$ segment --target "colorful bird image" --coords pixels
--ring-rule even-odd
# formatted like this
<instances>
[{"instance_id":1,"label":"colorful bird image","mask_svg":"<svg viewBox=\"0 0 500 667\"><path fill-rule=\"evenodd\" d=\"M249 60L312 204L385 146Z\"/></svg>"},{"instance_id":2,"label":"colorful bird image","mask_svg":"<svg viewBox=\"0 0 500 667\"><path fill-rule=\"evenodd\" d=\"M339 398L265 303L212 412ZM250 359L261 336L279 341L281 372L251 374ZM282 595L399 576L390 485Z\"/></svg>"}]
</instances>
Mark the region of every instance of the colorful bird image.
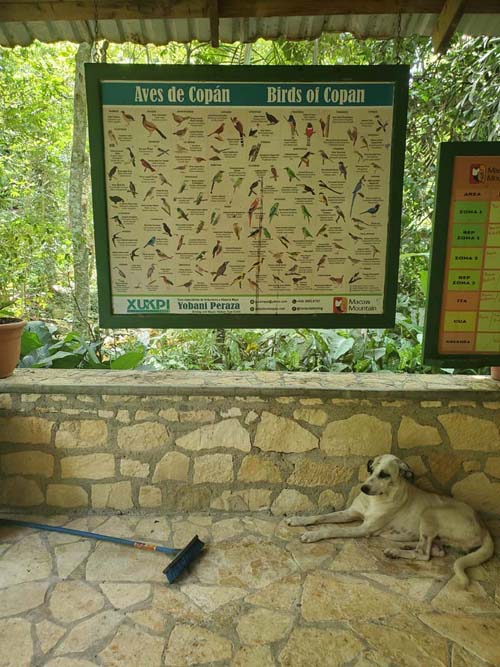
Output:
<instances>
[{"instance_id":1,"label":"colorful bird image","mask_svg":"<svg viewBox=\"0 0 500 667\"><path fill-rule=\"evenodd\" d=\"M240 140L241 146L245 145L244 144L244 137L245 135L243 125L241 121L235 116L231 117L231 121L236 131L238 132Z\"/></svg>"},{"instance_id":2,"label":"colorful bird image","mask_svg":"<svg viewBox=\"0 0 500 667\"><path fill-rule=\"evenodd\" d=\"M184 243L184 235L181 235L179 238L179 240L176 249L178 252L181 249Z\"/></svg>"},{"instance_id":3,"label":"colorful bird image","mask_svg":"<svg viewBox=\"0 0 500 667\"><path fill-rule=\"evenodd\" d=\"M319 180L319 186L330 191L334 193L335 194L339 195L343 194L339 191L332 188L326 184L323 180Z\"/></svg>"},{"instance_id":4,"label":"colorful bird image","mask_svg":"<svg viewBox=\"0 0 500 667\"><path fill-rule=\"evenodd\" d=\"M267 112L265 112L265 115L270 126L271 125L276 125L279 121L275 116Z\"/></svg>"},{"instance_id":5,"label":"colorful bird image","mask_svg":"<svg viewBox=\"0 0 500 667\"><path fill-rule=\"evenodd\" d=\"M143 201L145 201L153 196L156 188L154 186L150 188L149 188L145 195L143 199Z\"/></svg>"},{"instance_id":6,"label":"colorful bird image","mask_svg":"<svg viewBox=\"0 0 500 667\"><path fill-rule=\"evenodd\" d=\"M202 261L205 259L207 251L205 250L198 253L198 254L195 259L197 260L195 261Z\"/></svg>"},{"instance_id":7,"label":"colorful bird image","mask_svg":"<svg viewBox=\"0 0 500 667\"><path fill-rule=\"evenodd\" d=\"M311 122L308 122L306 126L305 134L307 139L306 144L307 146L311 146L310 145L311 138L314 133L314 131L313 126Z\"/></svg>"},{"instance_id":8,"label":"colorful bird image","mask_svg":"<svg viewBox=\"0 0 500 667\"><path fill-rule=\"evenodd\" d=\"M262 233L262 228L263 227L259 226L248 234L248 238L252 238Z\"/></svg>"},{"instance_id":9,"label":"colorful bird image","mask_svg":"<svg viewBox=\"0 0 500 667\"><path fill-rule=\"evenodd\" d=\"M247 282L251 285L250 286L256 289L258 289L258 283L249 278L247 278Z\"/></svg>"},{"instance_id":10,"label":"colorful bird image","mask_svg":"<svg viewBox=\"0 0 500 667\"><path fill-rule=\"evenodd\" d=\"M123 119L127 126L130 126L128 125L136 119L132 116L132 115L121 110L122 119Z\"/></svg>"},{"instance_id":11,"label":"colorful bird image","mask_svg":"<svg viewBox=\"0 0 500 667\"><path fill-rule=\"evenodd\" d=\"M250 227L252 224L252 217L255 211L258 208L260 199L257 196L251 204L248 210L248 223Z\"/></svg>"},{"instance_id":12,"label":"colorful bird image","mask_svg":"<svg viewBox=\"0 0 500 667\"><path fill-rule=\"evenodd\" d=\"M173 257L171 256L166 255L164 252L157 248L155 251L158 256L161 260L169 259L173 259Z\"/></svg>"},{"instance_id":13,"label":"colorful bird image","mask_svg":"<svg viewBox=\"0 0 500 667\"><path fill-rule=\"evenodd\" d=\"M343 283L344 278L344 274L342 275L337 277L335 276L330 276L330 280L335 284L338 285L342 285Z\"/></svg>"},{"instance_id":14,"label":"colorful bird image","mask_svg":"<svg viewBox=\"0 0 500 667\"><path fill-rule=\"evenodd\" d=\"M319 153L322 159L322 164L326 163L324 162L327 161L331 161L330 157L328 155L324 150L320 150Z\"/></svg>"},{"instance_id":15,"label":"colorful bird image","mask_svg":"<svg viewBox=\"0 0 500 667\"><path fill-rule=\"evenodd\" d=\"M172 185L161 172L160 174L159 172L158 176L160 180L161 185L164 185L172 187Z\"/></svg>"},{"instance_id":16,"label":"colorful bird image","mask_svg":"<svg viewBox=\"0 0 500 667\"><path fill-rule=\"evenodd\" d=\"M144 248L151 246L151 247L155 245L156 243L156 236L152 236L147 242L144 246Z\"/></svg>"},{"instance_id":17,"label":"colorful bird image","mask_svg":"<svg viewBox=\"0 0 500 667\"><path fill-rule=\"evenodd\" d=\"M249 137L253 137L257 135L258 131L258 128L251 128L249 131Z\"/></svg>"},{"instance_id":18,"label":"colorful bird image","mask_svg":"<svg viewBox=\"0 0 500 667\"><path fill-rule=\"evenodd\" d=\"M288 176L289 180L289 182L292 182L294 179L298 181L300 180L296 175L291 168L287 167L285 167L285 170Z\"/></svg>"},{"instance_id":19,"label":"colorful bird image","mask_svg":"<svg viewBox=\"0 0 500 667\"><path fill-rule=\"evenodd\" d=\"M139 248L134 248L129 255L132 262L134 262L135 259L138 255Z\"/></svg>"},{"instance_id":20,"label":"colorful bird image","mask_svg":"<svg viewBox=\"0 0 500 667\"><path fill-rule=\"evenodd\" d=\"M294 136L298 136L297 126L296 121L293 115L291 113L285 120L287 121L290 127L291 135L292 140Z\"/></svg>"},{"instance_id":21,"label":"colorful bird image","mask_svg":"<svg viewBox=\"0 0 500 667\"><path fill-rule=\"evenodd\" d=\"M277 181L278 177L278 173L275 167L273 166L271 166L271 173L274 181Z\"/></svg>"},{"instance_id":22,"label":"colorful bird image","mask_svg":"<svg viewBox=\"0 0 500 667\"><path fill-rule=\"evenodd\" d=\"M203 274L210 273L198 264L195 267L195 271L198 275L203 276Z\"/></svg>"},{"instance_id":23,"label":"colorful bird image","mask_svg":"<svg viewBox=\"0 0 500 667\"><path fill-rule=\"evenodd\" d=\"M140 160L141 164L143 167L145 172L148 171L155 172L156 170L149 162L144 159L141 158Z\"/></svg>"},{"instance_id":24,"label":"colorful bird image","mask_svg":"<svg viewBox=\"0 0 500 667\"><path fill-rule=\"evenodd\" d=\"M364 185L365 177L363 174L361 177L354 188L352 194L352 198L350 212L350 216L352 216L352 213L356 197L359 196L363 196L361 192L363 185Z\"/></svg>"},{"instance_id":25,"label":"colorful bird image","mask_svg":"<svg viewBox=\"0 0 500 667\"><path fill-rule=\"evenodd\" d=\"M380 204L377 203L377 204L364 211L360 213L360 215L369 214L373 216L378 212L380 208Z\"/></svg>"},{"instance_id":26,"label":"colorful bird image","mask_svg":"<svg viewBox=\"0 0 500 667\"><path fill-rule=\"evenodd\" d=\"M326 121L322 118L320 118L320 126L323 139L324 138L327 125Z\"/></svg>"},{"instance_id":27,"label":"colorful bird image","mask_svg":"<svg viewBox=\"0 0 500 667\"><path fill-rule=\"evenodd\" d=\"M207 135L208 136L215 136L215 138L222 139L221 135L224 132L225 124L223 123Z\"/></svg>"},{"instance_id":28,"label":"colorful bird image","mask_svg":"<svg viewBox=\"0 0 500 667\"><path fill-rule=\"evenodd\" d=\"M222 264L221 264L215 272L212 272L212 275L214 275L214 277L212 281L214 282L216 281L218 277L220 277L224 275L226 270L229 263L230 262L226 261Z\"/></svg>"},{"instance_id":29,"label":"colorful bird image","mask_svg":"<svg viewBox=\"0 0 500 667\"><path fill-rule=\"evenodd\" d=\"M304 226L303 228L302 226L302 230L304 237L305 238L313 238L313 237L311 233L308 228Z\"/></svg>"},{"instance_id":30,"label":"colorful bird image","mask_svg":"<svg viewBox=\"0 0 500 667\"><path fill-rule=\"evenodd\" d=\"M131 193L134 198L137 196L137 192L135 184L131 181L129 183L129 188L128 186L127 192Z\"/></svg>"},{"instance_id":31,"label":"colorful bird image","mask_svg":"<svg viewBox=\"0 0 500 667\"><path fill-rule=\"evenodd\" d=\"M167 138L165 134L151 121L150 121L146 118L145 114L141 114L142 122L143 127L148 131L149 136L153 133L155 132L159 134L163 139Z\"/></svg>"},{"instance_id":32,"label":"colorful bird image","mask_svg":"<svg viewBox=\"0 0 500 667\"><path fill-rule=\"evenodd\" d=\"M178 137L184 137L188 130L187 126L183 128L180 128L172 133Z\"/></svg>"},{"instance_id":33,"label":"colorful bird image","mask_svg":"<svg viewBox=\"0 0 500 667\"><path fill-rule=\"evenodd\" d=\"M272 206L269 213L269 219L268 221L270 225L274 217L278 215L279 202L275 202Z\"/></svg>"},{"instance_id":34,"label":"colorful bird image","mask_svg":"<svg viewBox=\"0 0 500 667\"><path fill-rule=\"evenodd\" d=\"M262 230L265 238L267 239L271 239L272 237L272 236L268 229L264 227L263 226Z\"/></svg>"},{"instance_id":35,"label":"colorful bird image","mask_svg":"<svg viewBox=\"0 0 500 667\"><path fill-rule=\"evenodd\" d=\"M111 181L113 177L116 173L118 169L118 167L117 166L113 166L108 173L108 177L110 181Z\"/></svg>"},{"instance_id":36,"label":"colorful bird image","mask_svg":"<svg viewBox=\"0 0 500 667\"><path fill-rule=\"evenodd\" d=\"M122 197L118 196L114 195L116 196L110 196L109 198L114 205L116 205L125 201Z\"/></svg>"},{"instance_id":37,"label":"colorful bird image","mask_svg":"<svg viewBox=\"0 0 500 667\"><path fill-rule=\"evenodd\" d=\"M187 120L188 120L189 117L187 116L182 116L178 114L174 113L172 113L172 116L174 120L177 124L180 124Z\"/></svg>"},{"instance_id":38,"label":"colorful bird image","mask_svg":"<svg viewBox=\"0 0 500 667\"><path fill-rule=\"evenodd\" d=\"M260 184L260 180L255 180L249 187L249 192L247 196L249 197L252 195L256 196L258 194L255 192L255 188Z\"/></svg>"},{"instance_id":39,"label":"colorful bird image","mask_svg":"<svg viewBox=\"0 0 500 667\"><path fill-rule=\"evenodd\" d=\"M212 194L216 183L221 183L224 172L225 171L221 170L216 173L212 179L212 181L210 193Z\"/></svg>"},{"instance_id":40,"label":"colorful bird image","mask_svg":"<svg viewBox=\"0 0 500 667\"><path fill-rule=\"evenodd\" d=\"M337 216L335 222L337 223L341 218L344 223L345 221L345 215L342 210L337 204L335 207L335 209Z\"/></svg>"},{"instance_id":41,"label":"colorful bird image","mask_svg":"<svg viewBox=\"0 0 500 667\"><path fill-rule=\"evenodd\" d=\"M353 127L352 129L348 128L347 133L349 138L352 143L353 147L357 144L356 143L358 136L358 132L357 127Z\"/></svg>"},{"instance_id":42,"label":"colorful bird image","mask_svg":"<svg viewBox=\"0 0 500 667\"><path fill-rule=\"evenodd\" d=\"M323 267L326 262L327 258L327 255L323 254L318 261L317 266L317 268L318 272L320 268Z\"/></svg>"},{"instance_id":43,"label":"colorful bird image","mask_svg":"<svg viewBox=\"0 0 500 667\"><path fill-rule=\"evenodd\" d=\"M178 219L182 219L186 221L190 220L189 219L186 213L181 208L177 207L176 210Z\"/></svg>"},{"instance_id":44,"label":"colorful bird image","mask_svg":"<svg viewBox=\"0 0 500 667\"><path fill-rule=\"evenodd\" d=\"M304 219L309 223L311 219L312 215L311 214L305 205L302 205L301 208L302 214Z\"/></svg>"},{"instance_id":45,"label":"colorful bird image","mask_svg":"<svg viewBox=\"0 0 500 667\"><path fill-rule=\"evenodd\" d=\"M161 278L165 283L165 284L169 286L173 286L173 282L169 280L166 276L161 276Z\"/></svg>"},{"instance_id":46,"label":"colorful bird image","mask_svg":"<svg viewBox=\"0 0 500 667\"><path fill-rule=\"evenodd\" d=\"M254 162L257 158L260 151L261 145L261 143L257 143L259 144L254 144L251 148L249 152L248 158L250 162Z\"/></svg>"},{"instance_id":47,"label":"colorful bird image","mask_svg":"<svg viewBox=\"0 0 500 667\"><path fill-rule=\"evenodd\" d=\"M130 159L130 163L131 161L133 167L135 168L136 164L135 159L135 155L131 149L130 147L126 147L127 150L129 154Z\"/></svg>"},{"instance_id":48,"label":"colorful bird image","mask_svg":"<svg viewBox=\"0 0 500 667\"><path fill-rule=\"evenodd\" d=\"M240 290L242 287L242 282L246 275L246 273L242 273L238 275L237 275L230 284L233 285L238 282Z\"/></svg>"},{"instance_id":49,"label":"colorful bird image","mask_svg":"<svg viewBox=\"0 0 500 667\"><path fill-rule=\"evenodd\" d=\"M347 169L343 161L339 161L338 163L339 173L343 176L346 181L347 178Z\"/></svg>"},{"instance_id":50,"label":"colorful bird image","mask_svg":"<svg viewBox=\"0 0 500 667\"><path fill-rule=\"evenodd\" d=\"M217 240L216 245L213 247L212 252L212 258L214 258L219 255L222 251L222 245L220 241L221 240Z\"/></svg>"},{"instance_id":51,"label":"colorful bird image","mask_svg":"<svg viewBox=\"0 0 500 667\"><path fill-rule=\"evenodd\" d=\"M298 167L299 169L303 164L307 167L309 167L309 162L311 154L312 155L314 155L314 153L307 151L300 159Z\"/></svg>"},{"instance_id":52,"label":"colorful bird image","mask_svg":"<svg viewBox=\"0 0 500 667\"><path fill-rule=\"evenodd\" d=\"M240 225L236 222L234 223L233 224L233 230L238 240L240 240L240 236L242 229Z\"/></svg>"}]
</instances>

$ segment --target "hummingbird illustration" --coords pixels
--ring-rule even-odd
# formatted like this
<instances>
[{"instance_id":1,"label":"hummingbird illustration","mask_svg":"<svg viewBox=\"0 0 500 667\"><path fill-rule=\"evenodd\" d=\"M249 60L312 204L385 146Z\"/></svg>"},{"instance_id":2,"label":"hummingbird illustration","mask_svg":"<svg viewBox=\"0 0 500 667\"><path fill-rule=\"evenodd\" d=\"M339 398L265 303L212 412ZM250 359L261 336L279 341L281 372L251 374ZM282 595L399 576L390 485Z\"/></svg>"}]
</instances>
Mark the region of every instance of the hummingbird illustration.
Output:
<instances>
[{"instance_id":1,"label":"hummingbird illustration","mask_svg":"<svg viewBox=\"0 0 500 667\"><path fill-rule=\"evenodd\" d=\"M305 205L302 205L301 208L302 213L305 220L308 222L310 221L312 216Z\"/></svg>"},{"instance_id":2,"label":"hummingbird illustration","mask_svg":"<svg viewBox=\"0 0 500 667\"><path fill-rule=\"evenodd\" d=\"M226 261L222 264L221 264L215 272L212 272L212 275L214 275L213 281L214 283L217 279L217 278L224 275L227 267L229 263L230 262Z\"/></svg>"},{"instance_id":3,"label":"hummingbird illustration","mask_svg":"<svg viewBox=\"0 0 500 667\"><path fill-rule=\"evenodd\" d=\"M139 248L136 248L131 251L130 256L131 261L134 262L135 259L138 255Z\"/></svg>"},{"instance_id":4,"label":"hummingbird illustration","mask_svg":"<svg viewBox=\"0 0 500 667\"><path fill-rule=\"evenodd\" d=\"M212 181L210 193L212 193L216 183L221 183L224 172L225 171L221 170L216 173L212 179Z\"/></svg>"},{"instance_id":5,"label":"hummingbird illustration","mask_svg":"<svg viewBox=\"0 0 500 667\"><path fill-rule=\"evenodd\" d=\"M170 228L166 223L162 223L162 227L166 234L170 237L172 237L172 233Z\"/></svg>"},{"instance_id":6,"label":"hummingbird illustration","mask_svg":"<svg viewBox=\"0 0 500 667\"><path fill-rule=\"evenodd\" d=\"M147 120L145 114L141 114L142 122L143 127L148 131L149 136L151 136L151 134L155 132L159 134L163 139L167 138L165 134L152 122Z\"/></svg>"},{"instance_id":7,"label":"hummingbird illustration","mask_svg":"<svg viewBox=\"0 0 500 667\"><path fill-rule=\"evenodd\" d=\"M271 239L272 237L272 236L268 229L264 227L262 229L263 234L266 239Z\"/></svg>"},{"instance_id":8,"label":"hummingbird illustration","mask_svg":"<svg viewBox=\"0 0 500 667\"><path fill-rule=\"evenodd\" d=\"M222 245L220 241L218 239L216 244L212 250L212 258L214 258L222 252Z\"/></svg>"},{"instance_id":9,"label":"hummingbird illustration","mask_svg":"<svg viewBox=\"0 0 500 667\"><path fill-rule=\"evenodd\" d=\"M126 147L129 154L130 159L130 163L131 161L133 167L135 168L136 164L135 160L135 156L133 152L130 147Z\"/></svg>"},{"instance_id":10,"label":"hummingbird illustration","mask_svg":"<svg viewBox=\"0 0 500 667\"><path fill-rule=\"evenodd\" d=\"M344 176L345 181L347 178L347 169L343 161L339 161L338 163L339 173Z\"/></svg>"},{"instance_id":11,"label":"hummingbird illustration","mask_svg":"<svg viewBox=\"0 0 500 667\"><path fill-rule=\"evenodd\" d=\"M155 245L156 243L156 236L152 236L147 242L144 246L144 248L151 246L151 247Z\"/></svg>"},{"instance_id":12,"label":"hummingbird illustration","mask_svg":"<svg viewBox=\"0 0 500 667\"><path fill-rule=\"evenodd\" d=\"M292 182L294 179L298 181L300 180L296 175L291 168L287 167L285 167L285 172L286 170L289 180L289 182Z\"/></svg>"},{"instance_id":13,"label":"hummingbird illustration","mask_svg":"<svg viewBox=\"0 0 500 667\"><path fill-rule=\"evenodd\" d=\"M116 173L118 169L118 167L117 166L113 166L108 173L108 177L110 181L111 181L113 177Z\"/></svg>"},{"instance_id":14,"label":"hummingbird illustration","mask_svg":"<svg viewBox=\"0 0 500 667\"><path fill-rule=\"evenodd\" d=\"M248 210L248 223L250 227L252 223L252 217L255 211L258 208L260 199L257 196L251 204Z\"/></svg>"},{"instance_id":15,"label":"hummingbird illustration","mask_svg":"<svg viewBox=\"0 0 500 667\"><path fill-rule=\"evenodd\" d=\"M278 214L279 202L275 202L272 206L269 213L269 224L271 224L273 217L277 216Z\"/></svg>"},{"instance_id":16,"label":"hummingbird illustration","mask_svg":"<svg viewBox=\"0 0 500 667\"><path fill-rule=\"evenodd\" d=\"M148 171L155 172L156 170L149 162L142 158L140 160L141 164L143 167L145 172Z\"/></svg>"},{"instance_id":17,"label":"hummingbird illustration","mask_svg":"<svg viewBox=\"0 0 500 667\"><path fill-rule=\"evenodd\" d=\"M240 139L241 146L245 145L244 144L244 137L245 135L243 125L241 121L235 116L231 117L231 121L236 131L238 132Z\"/></svg>"},{"instance_id":18,"label":"hummingbird illustration","mask_svg":"<svg viewBox=\"0 0 500 667\"><path fill-rule=\"evenodd\" d=\"M187 221L189 220L188 216L187 215L181 208L177 207L176 210L176 211L178 215L178 219L183 219Z\"/></svg>"},{"instance_id":19,"label":"hummingbird illustration","mask_svg":"<svg viewBox=\"0 0 500 667\"><path fill-rule=\"evenodd\" d=\"M269 124L272 125L276 125L279 121L275 116L267 112L265 112L265 114Z\"/></svg>"}]
</instances>

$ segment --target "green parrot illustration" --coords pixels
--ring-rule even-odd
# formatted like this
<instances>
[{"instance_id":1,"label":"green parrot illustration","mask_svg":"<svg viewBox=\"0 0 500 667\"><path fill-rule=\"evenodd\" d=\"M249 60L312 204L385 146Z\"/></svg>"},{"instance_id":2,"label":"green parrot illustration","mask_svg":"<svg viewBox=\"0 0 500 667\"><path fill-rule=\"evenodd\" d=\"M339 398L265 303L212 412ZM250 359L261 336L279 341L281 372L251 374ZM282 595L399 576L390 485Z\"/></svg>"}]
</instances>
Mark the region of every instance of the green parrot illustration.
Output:
<instances>
[{"instance_id":1,"label":"green parrot illustration","mask_svg":"<svg viewBox=\"0 0 500 667\"><path fill-rule=\"evenodd\" d=\"M212 182L211 189L210 193L213 193L213 190L216 183L220 183L222 181L222 177L225 171L221 170L214 175Z\"/></svg>"},{"instance_id":2,"label":"green parrot illustration","mask_svg":"<svg viewBox=\"0 0 500 667\"><path fill-rule=\"evenodd\" d=\"M187 221L189 220L188 216L187 215L181 208L177 207L176 210L178 214L178 219L183 219Z\"/></svg>"},{"instance_id":3,"label":"green parrot illustration","mask_svg":"<svg viewBox=\"0 0 500 667\"><path fill-rule=\"evenodd\" d=\"M289 178L289 182L290 182L295 179L296 180L300 180L296 175L291 168L287 167L285 167L285 171L286 171Z\"/></svg>"},{"instance_id":4,"label":"green parrot illustration","mask_svg":"<svg viewBox=\"0 0 500 667\"><path fill-rule=\"evenodd\" d=\"M302 205L301 208L302 213L304 218L307 222L310 222L312 216L310 212L308 210L306 206Z\"/></svg>"},{"instance_id":5,"label":"green parrot illustration","mask_svg":"<svg viewBox=\"0 0 500 667\"><path fill-rule=\"evenodd\" d=\"M271 234L267 228L263 227L262 230L265 237L265 238L270 239L272 238Z\"/></svg>"},{"instance_id":6,"label":"green parrot illustration","mask_svg":"<svg viewBox=\"0 0 500 667\"><path fill-rule=\"evenodd\" d=\"M269 213L269 225L272 221L273 217L274 217L278 214L279 202L275 202L272 206Z\"/></svg>"},{"instance_id":7,"label":"green parrot illustration","mask_svg":"<svg viewBox=\"0 0 500 667\"><path fill-rule=\"evenodd\" d=\"M305 238L313 238L313 237L311 233L308 229L309 228L305 227L306 226L302 227L302 231L304 235Z\"/></svg>"}]
</instances>

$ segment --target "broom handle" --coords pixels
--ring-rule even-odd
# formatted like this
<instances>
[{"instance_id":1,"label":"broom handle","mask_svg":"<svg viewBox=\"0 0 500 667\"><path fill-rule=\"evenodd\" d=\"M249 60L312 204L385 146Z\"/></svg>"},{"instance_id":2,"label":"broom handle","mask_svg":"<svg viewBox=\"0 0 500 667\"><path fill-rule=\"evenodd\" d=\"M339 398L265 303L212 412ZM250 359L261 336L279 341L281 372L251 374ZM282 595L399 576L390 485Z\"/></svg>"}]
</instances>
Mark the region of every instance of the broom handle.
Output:
<instances>
[{"instance_id":1,"label":"broom handle","mask_svg":"<svg viewBox=\"0 0 500 667\"><path fill-rule=\"evenodd\" d=\"M171 548L149 543L141 542L113 536L106 535L69 528L12 519L0 518L0 524L7 524L23 526L48 531L74 535L87 538L91 538L102 541L106 541L125 545L149 551L157 551L169 554L177 554L181 552L181 549Z\"/></svg>"}]
</instances>

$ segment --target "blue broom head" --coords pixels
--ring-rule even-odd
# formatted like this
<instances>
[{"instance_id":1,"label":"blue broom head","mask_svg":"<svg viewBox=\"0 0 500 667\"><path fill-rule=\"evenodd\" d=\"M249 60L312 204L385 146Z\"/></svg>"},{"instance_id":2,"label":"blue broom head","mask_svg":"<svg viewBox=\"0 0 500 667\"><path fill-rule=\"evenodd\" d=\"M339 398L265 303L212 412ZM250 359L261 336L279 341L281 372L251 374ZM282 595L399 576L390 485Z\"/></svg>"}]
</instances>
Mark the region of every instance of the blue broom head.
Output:
<instances>
[{"instance_id":1,"label":"blue broom head","mask_svg":"<svg viewBox=\"0 0 500 667\"><path fill-rule=\"evenodd\" d=\"M166 576L169 583L173 583L194 560L199 556L205 545L205 543L198 538L196 534L184 549L175 557L163 571Z\"/></svg>"}]
</instances>

